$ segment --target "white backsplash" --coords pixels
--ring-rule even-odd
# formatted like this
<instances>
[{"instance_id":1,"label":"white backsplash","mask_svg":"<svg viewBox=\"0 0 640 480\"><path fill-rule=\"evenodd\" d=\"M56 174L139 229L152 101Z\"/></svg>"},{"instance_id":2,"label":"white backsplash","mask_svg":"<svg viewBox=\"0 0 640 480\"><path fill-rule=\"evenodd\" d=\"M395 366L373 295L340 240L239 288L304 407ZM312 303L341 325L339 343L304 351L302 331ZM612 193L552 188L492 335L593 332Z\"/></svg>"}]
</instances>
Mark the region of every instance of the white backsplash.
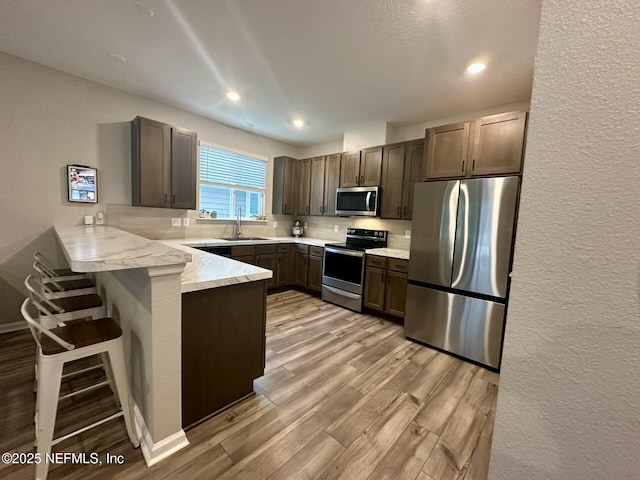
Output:
<instances>
[{"instance_id":1,"label":"white backsplash","mask_svg":"<svg viewBox=\"0 0 640 480\"><path fill-rule=\"evenodd\" d=\"M197 211L142 207L134 207L127 205L108 205L106 218L109 225L151 239L211 238L232 237L235 232L235 222L230 220L224 221L198 220ZM389 230L388 248L409 249L410 239L405 237L405 232L411 229L411 220L391 220L363 217L327 217L276 215L267 215L267 221L250 221L242 222L242 236L291 236L291 227L297 218L304 226L304 236L328 240L345 241L346 227L352 227ZM189 226L171 227L171 218L189 219ZM273 228L273 221L277 222L277 228ZM337 224L338 232L334 231Z\"/></svg>"}]
</instances>

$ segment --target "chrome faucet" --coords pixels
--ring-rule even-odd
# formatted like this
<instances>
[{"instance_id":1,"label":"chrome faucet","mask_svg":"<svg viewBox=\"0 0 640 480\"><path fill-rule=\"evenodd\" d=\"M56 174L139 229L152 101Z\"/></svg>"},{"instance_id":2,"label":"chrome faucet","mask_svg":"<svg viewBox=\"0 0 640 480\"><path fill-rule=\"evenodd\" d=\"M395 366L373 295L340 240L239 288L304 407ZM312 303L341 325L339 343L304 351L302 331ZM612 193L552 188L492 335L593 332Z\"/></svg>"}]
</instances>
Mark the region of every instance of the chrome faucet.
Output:
<instances>
[{"instance_id":1,"label":"chrome faucet","mask_svg":"<svg viewBox=\"0 0 640 480\"><path fill-rule=\"evenodd\" d=\"M238 238L241 236L241 224L242 208L240 205L238 208L237 206L236 217L236 228L235 237Z\"/></svg>"}]
</instances>

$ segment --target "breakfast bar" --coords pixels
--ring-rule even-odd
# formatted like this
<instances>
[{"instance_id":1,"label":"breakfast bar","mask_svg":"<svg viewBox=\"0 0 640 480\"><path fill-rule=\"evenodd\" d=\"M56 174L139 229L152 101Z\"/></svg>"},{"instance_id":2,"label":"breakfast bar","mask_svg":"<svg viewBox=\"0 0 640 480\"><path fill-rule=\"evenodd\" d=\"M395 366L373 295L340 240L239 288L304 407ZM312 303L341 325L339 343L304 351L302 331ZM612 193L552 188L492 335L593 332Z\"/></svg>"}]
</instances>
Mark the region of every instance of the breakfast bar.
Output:
<instances>
[{"instance_id":1,"label":"breakfast bar","mask_svg":"<svg viewBox=\"0 0 640 480\"><path fill-rule=\"evenodd\" d=\"M120 324L123 334L133 400L132 405L137 433L146 463L149 467L189 444L183 429L183 385L184 381L183 358L183 333L186 311L184 307L185 294L197 295L209 310L216 297L205 292L223 294L219 287L228 288L236 284L253 285L254 294L264 297L264 281L271 277L271 271L182 246L179 242L162 242L150 240L112 227L98 225L94 226L56 226L55 232L72 271L94 273L99 292L106 301L108 314ZM214 317L212 309L203 313L196 307L190 307L190 315L200 313L198 326L202 337L203 320ZM264 337L264 308L255 322ZM216 392L216 385L206 384L207 392ZM256 375L255 367L250 373Z\"/></svg>"}]
</instances>

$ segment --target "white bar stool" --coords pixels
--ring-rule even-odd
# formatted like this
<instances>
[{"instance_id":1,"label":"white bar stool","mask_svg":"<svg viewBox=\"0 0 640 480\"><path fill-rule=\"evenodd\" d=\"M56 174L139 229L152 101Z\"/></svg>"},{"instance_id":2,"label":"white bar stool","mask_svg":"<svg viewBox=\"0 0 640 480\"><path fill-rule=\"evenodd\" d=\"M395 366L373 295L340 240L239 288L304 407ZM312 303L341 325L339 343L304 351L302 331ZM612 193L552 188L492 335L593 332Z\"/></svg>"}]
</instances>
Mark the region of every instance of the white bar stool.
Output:
<instances>
[{"instance_id":1,"label":"white bar stool","mask_svg":"<svg viewBox=\"0 0 640 480\"><path fill-rule=\"evenodd\" d=\"M50 296L54 292L30 274L25 280L24 284L33 300L46 307L53 313L56 320L62 322L91 316L97 318L107 316L106 306L99 295L95 293L88 294L74 295L71 291L71 295L55 298ZM50 317L42 315L42 321L46 323ZM55 327L55 324L48 324L49 329Z\"/></svg>"},{"instance_id":2,"label":"white bar stool","mask_svg":"<svg viewBox=\"0 0 640 480\"><path fill-rule=\"evenodd\" d=\"M39 372L35 420L36 448L43 461L36 465L36 480L45 480L48 472L48 462L44 461L46 455L51 453L52 446L71 437L116 418L123 416L128 436L135 448L139 447L139 441L136 435L133 420L131 398L125 360L121 329L112 318L102 318L91 321L74 322L64 326L49 329L28 311L31 307L47 314L47 308L28 297L22 304L21 312L38 346L38 368ZM116 387L114 393L117 403L122 406L119 412L61 437L53 439L62 371L65 363L101 353L106 354L112 370Z\"/></svg>"},{"instance_id":3,"label":"white bar stool","mask_svg":"<svg viewBox=\"0 0 640 480\"><path fill-rule=\"evenodd\" d=\"M45 266L35 260L33 267L36 277L43 287L42 293L49 298L58 298L68 296L75 296L83 294L88 294L97 293L96 283L92 278L86 277L70 279L67 277L60 277L52 276Z\"/></svg>"},{"instance_id":4,"label":"white bar stool","mask_svg":"<svg viewBox=\"0 0 640 480\"><path fill-rule=\"evenodd\" d=\"M89 278L89 275L72 271L71 269L65 268L56 268L51 261L47 259L44 255L37 251L33 256L36 261L46 270L48 275L53 278L65 279L69 280L83 278Z\"/></svg>"}]
</instances>

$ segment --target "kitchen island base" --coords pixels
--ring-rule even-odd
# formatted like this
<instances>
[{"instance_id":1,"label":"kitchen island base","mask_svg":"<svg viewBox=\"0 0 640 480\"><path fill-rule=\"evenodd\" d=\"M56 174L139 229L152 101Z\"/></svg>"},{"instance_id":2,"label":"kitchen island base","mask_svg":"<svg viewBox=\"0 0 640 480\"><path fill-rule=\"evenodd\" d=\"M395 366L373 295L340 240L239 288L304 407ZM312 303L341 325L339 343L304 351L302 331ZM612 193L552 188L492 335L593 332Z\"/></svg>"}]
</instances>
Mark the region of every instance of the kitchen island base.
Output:
<instances>
[{"instance_id":1,"label":"kitchen island base","mask_svg":"<svg viewBox=\"0 0 640 480\"><path fill-rule=\"evenodd\" d=\"M266 294L266 281L262 280L197 291L182 293L182 424L184 429L196 424L253 393L253 380L263 375L265 362Z\"/></svg>"}]
</instances>

